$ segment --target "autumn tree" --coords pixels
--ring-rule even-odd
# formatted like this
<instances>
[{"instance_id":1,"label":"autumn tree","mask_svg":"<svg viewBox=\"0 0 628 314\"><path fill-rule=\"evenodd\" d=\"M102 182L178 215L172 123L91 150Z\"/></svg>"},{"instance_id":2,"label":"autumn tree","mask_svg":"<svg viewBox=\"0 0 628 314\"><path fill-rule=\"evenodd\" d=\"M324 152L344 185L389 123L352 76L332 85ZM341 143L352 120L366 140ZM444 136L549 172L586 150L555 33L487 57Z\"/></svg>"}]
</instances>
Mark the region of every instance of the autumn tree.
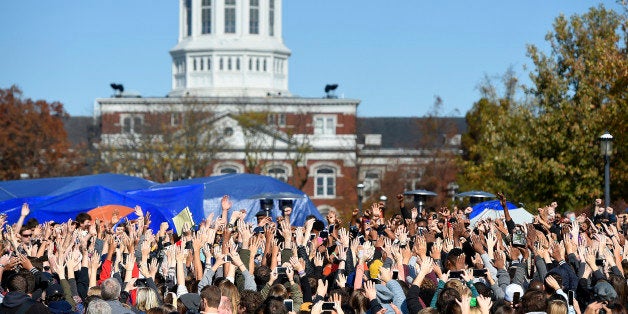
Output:
<instances>
[{"instance_id":1,"label":"autumn tree","mask_svg":"<svg viewBox=\"0 0 628 314\"><path fill-rule=\"evenodd\" d=\"M307 115L300 113L292 115L290 123L295 127L283 129L279 126L269 123L277 113L265 111L255 112L248 111L235 114L234 118L242 129L244 136L244 145L243 150L245 157L245 172L260 174L265 163L276 161L284 161L289 163L293 174L286 182L302 190L307 183L309 176L309 169L306 164L307 156L312 150L310 138L305 129Z\"/></svg>"},{"instance_id":2,"label":"autumn tree","mask_svg":"<svg viewBox=\"0 0 628 314\"><path fill-rule=\"evenodd\" d=\"M68 117L62 103L58 102L50 103L44 100L33 100L29 98L24 98L21 90L16 85L6 89L0 89L0 142L3 146L0 150L0 180L6 180L19 179L23 173L32 178L48 177L75 174L82 165L76 157L75 153L70 150L70 145L63 123L63 119Z\"/></svg>"},{"instance_id":3,"label":"autumn tree","mask_svg":"<svg viewBox=\"0 0 628 314\"><path fill-rule=\"evenodd\" d=\"M611 182L613 199L626 198L627 188L626 140L628 115L628 55L626 49L626 13L619 14L600 5L583 14L567 18L561 15L555 21L553 29L546 37L552 49L548 55L532 44L527 50L535 67L530 74L533 86L523 87L528 99L523 101L513 101L505 96L495 100L484 96L467 115L469 133L465 138L465 158L464 175L466 183L492 191L503 190L519 200L536 207L555 200L562 204L562 209L574 209L590 203L592 199L602 195L603 179L603 162L599 153L597 138L607 130L615 136L615 151L612 159Z\"/></svg>"},{"instance_id":4,"label":"autumn tree","mask_svg":"<svg viewBox=\"0 0 628 314\"><path fill-rule=\"evenodd\" d=\"M211 111L211 106L204 104L193 98L183 98L181 104L165 107L159 111L149 114L140 128L109 138L103 138L98 150L100 161L97 168L101 171L110 171L138 175L157 182L166 182L205 176L209 174L209 165L216 160L218 154L226 149L228 144L221 128L217 128L214 122L221 117Z\"/></svg>"}]
</instances>

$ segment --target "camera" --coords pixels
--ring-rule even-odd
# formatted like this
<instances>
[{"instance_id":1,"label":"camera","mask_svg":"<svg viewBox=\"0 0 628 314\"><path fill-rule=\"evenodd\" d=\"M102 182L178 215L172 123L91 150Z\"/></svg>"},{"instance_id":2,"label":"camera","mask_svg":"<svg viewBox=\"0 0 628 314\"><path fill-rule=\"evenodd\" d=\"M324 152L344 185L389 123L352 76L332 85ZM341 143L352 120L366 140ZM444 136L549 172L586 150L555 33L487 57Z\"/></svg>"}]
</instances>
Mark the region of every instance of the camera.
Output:
<instances>
[{"instance_id":1,"label":"camera","mask_svg":"<svg viewBox=\"0 0 628 314\"><path fill-rule=\"evenodd\" d=\"M517 229L513 232L512 239L512 245L516 247L526 247L527 241L526 243L526 238L525 234L522 230L518 229Z\"/></svg>"}]
</instances>

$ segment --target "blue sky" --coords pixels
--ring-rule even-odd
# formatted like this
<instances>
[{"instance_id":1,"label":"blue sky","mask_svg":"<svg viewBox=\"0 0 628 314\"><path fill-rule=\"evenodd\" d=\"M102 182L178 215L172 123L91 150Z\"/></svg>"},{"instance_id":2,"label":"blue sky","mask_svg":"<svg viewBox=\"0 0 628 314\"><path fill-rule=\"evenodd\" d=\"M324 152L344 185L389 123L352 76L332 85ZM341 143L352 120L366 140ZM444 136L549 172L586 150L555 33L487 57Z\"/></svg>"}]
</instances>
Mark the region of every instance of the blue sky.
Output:
<instances>
[{"instance_id":1,"label":"blue sky","mask_svg":"<svg viewBox=\"0 0 628 314\"><path fill-rule=\"evenodd\" d=\"M338 95L362 100L358 112L361 116L423 116L430 110L436 95L444 101L442 114L460 116L465 114L480 97L476 87L485 75L495 76L504 72L510 65L527 82L524 66L532 65L526 55L526 44L535 44L547 51L545 36L551 29L554 18L561 13L568 15L586 12L589 7L604 3L606 7L619 8L615 1L534 0L516 1L439 1L399 0L395 1L343 0L284 0L283 25L284 41L291 50L289 87L294 96L321 97L326 83L339 83ZM6 88L13 84L20 86L27 97L62 102L71 115L91 115L95 98L111 96L110 82L121 82L127 90L140 92L144 96L165 96L171 89L171 61L168 51L176 44L178 32L178 0L47 1L34 0L0 1L0 88Z\"/></svg>"}]
</instances>

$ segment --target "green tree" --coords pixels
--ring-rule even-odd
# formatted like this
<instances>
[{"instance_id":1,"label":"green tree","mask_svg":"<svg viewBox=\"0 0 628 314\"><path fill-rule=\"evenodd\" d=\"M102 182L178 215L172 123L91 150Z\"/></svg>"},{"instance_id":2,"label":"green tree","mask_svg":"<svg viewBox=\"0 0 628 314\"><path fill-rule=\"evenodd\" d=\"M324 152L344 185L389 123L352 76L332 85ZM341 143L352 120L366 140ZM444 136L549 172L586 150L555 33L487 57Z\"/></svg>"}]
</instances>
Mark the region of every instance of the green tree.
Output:
<instances>
[{"instance_id":1,"label":"green tree","mask_svg":"<svg viewBox=\"0 0 628 314\"><path fill-rule=\"evenodd\" d=\"M6 89L0 89L0 142L3 146L0 150L0 180L19 179L23 173L32 178L71 175L75 174L82 166L71 149L62 120L68 116L60 102L49 103L44 100L35 101L29 98L24 98L21 90L16 85Z\"/></svg>"},{"instance_id":2,"label":"green tree","mask_svg":"<svg viewBox=\"0 0 628 314\"><path fill-rule=\"evenodd\" d=\"M603 162L599 154L597 139L606 129L616 136L615 154L612 160L612 183L613 199L626 198L626 141L628 113L627 105L628 60L626 52L626 16L600 6L590 9L587 13L567 18L561 15L555 21L553 30L545 37L552 47L549 56L533 45L528 47L528 53L534 64L534 68L530 75L532 86L524 88L529 101L517 101L505 96L498 99L484 98L477 102L467 116L469 131L463 141L465 149L464 175L467 184L479 186L490 191L503 190L521 201L538 206L557 200L564 209L578 208L590 203L593 198L601 196L603 187Z\"/></svg>"}]
</instances>

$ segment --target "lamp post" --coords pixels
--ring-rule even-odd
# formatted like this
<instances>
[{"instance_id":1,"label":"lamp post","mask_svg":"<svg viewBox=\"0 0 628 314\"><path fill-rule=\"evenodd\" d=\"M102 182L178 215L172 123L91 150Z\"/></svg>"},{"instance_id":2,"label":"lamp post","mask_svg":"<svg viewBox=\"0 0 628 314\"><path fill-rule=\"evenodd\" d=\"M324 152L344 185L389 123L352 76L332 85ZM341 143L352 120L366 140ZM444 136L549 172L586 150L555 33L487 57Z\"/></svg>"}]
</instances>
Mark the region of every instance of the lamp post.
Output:
<instances>
[{"instance_id":1,"label":"lamp post","mask_svg":"<svg viewBox=\"0 0 628 314\"><path fill-rule=\"evenodd\" d=\"M605 201L605 207L610 207L610 157L612 154L612 145L613 137L607 130L604 134L599 137L601 154L604 158L605 167L604 171L605 183L604 189Z\"/></svg>"},{"instance_id":2,"label":"lamp post","mask_svg":"<svg viewBox=\"0 0 628 314\"><path fill-rule=\"evenodd\" d=\"M424 206L427 202L428 197L432 197L437 196L437 194L431 191L423 190L412 190L414 191L410 191L404 192L404 195L413 195L414 199L414 204L415 206L418 210L419 217L422 217L423 211Z\"/></svg>"},{"instance_id":3,"label":"lamp post","mask_svg":"<svg viewBox=\"0 0 628 314\"><path fill-rule=\"evenodd\" d=\"M362 210L364 194L364 190L365 186L363 183L360 183L356 185L357 190L358 200L358 205L359 215L362 216Z\"/></svg>"},{"instance_id":4,"label":"lamp post","mask_svg":"<svg viewBox=\"0 0 628 314\"><path fill-rule=\"evenodd\" d=\"M456 182L450 182L447 186L448 194L452 199L452 203L455 202L455 196L458 192L459 186Z\"/></svg>"},{"instance_id":5,"label":"lamp post","mask_svg":"<svg viewBox=\"0 0 628 314\"><path fill-rule=\"evenodd\" d=\"M387 196L383 195L381 195L379 199L382 204L383 202L384 206L385 208L387 204Z\"/></svg>"}]
</instances>

